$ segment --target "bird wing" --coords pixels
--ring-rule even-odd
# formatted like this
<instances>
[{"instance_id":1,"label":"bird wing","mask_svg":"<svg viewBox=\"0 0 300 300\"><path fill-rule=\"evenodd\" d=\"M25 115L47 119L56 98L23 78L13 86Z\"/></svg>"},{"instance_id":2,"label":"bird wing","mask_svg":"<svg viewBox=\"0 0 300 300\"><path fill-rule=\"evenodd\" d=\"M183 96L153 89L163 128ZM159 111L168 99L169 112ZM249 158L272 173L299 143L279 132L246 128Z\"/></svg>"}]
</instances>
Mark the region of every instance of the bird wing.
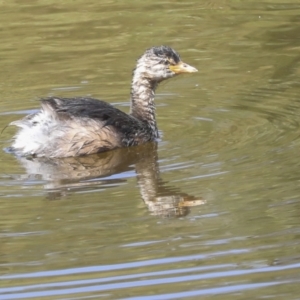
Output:
<instances>
[{"instance_id":1,"label":"bird wing","mask_svg":"<svg viewBox=\"0 0 300 300\"><path fill-rule=\"evenodd\" d=\"M46 114L50 114L53 118L57 119L58 123L63 125L57 130L64 131L61 140L57 139L57 151L67 152L69 156L74 156L87 154L106 151L120 147L129 146L136 141L131 137L142 127L141 121L123 112L109 104L103 101L90 98L76 98L72 99L64 98L48 98L42 100L42 109ZM67 149L65 145L70 145ZM61 156L61 154L56 155Z\"/></svg>"},{"instance_id":2,"label":"bird wing","mask_svg":"<svg viewBox=\"0 0 300 300\"><path fill-rule=\"evenodd\" d=\"M12 122L10 125L15 125L21 128L15 137L15 141L12 147L19 153L26 153L38 156L61 157L83 155L105 151L121 147L133 145L138 143L135 134L144 126L142 122L134 117L123 112L109 104L103 101L90 98L76 98L72 99L51 97L51 98L42 99L41 110L33 114L27 116L20 120Z\"/></svg>"},{"instance_id":3,"label":"bird wing","mask_svg":"<svg viewBox=\"0 0 300 300\"><path fill-rule=\"evenodd\" d=\"M42 99L42 108L45 110L49 110L60 120L66 120L70 119L85 122L94 121L92 122L97 122L100 126L105 127L109 126L114 128L116 130L125 133L129 131L135 130L134 127L140 126L141 122L132 116L125 113L106 102L99 100L91 98L76 98L72 99L66 98L60 98L52 97L50 98Z\"/></svg>"}]
</instances>

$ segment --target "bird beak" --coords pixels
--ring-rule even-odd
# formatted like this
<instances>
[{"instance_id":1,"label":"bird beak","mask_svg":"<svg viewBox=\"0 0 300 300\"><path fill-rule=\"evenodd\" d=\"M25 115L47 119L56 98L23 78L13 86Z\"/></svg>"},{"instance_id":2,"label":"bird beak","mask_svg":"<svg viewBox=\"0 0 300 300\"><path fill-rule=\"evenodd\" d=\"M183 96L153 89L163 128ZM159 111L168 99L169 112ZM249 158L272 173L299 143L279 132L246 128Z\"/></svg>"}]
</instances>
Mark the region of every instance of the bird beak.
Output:
<instances>
[{"instance_id":1,"label":"bird beak","mask_svg":"<svg viewBox=\"0 0 300 300\"><path fill-rule=\"evenodd\" d=\"M199 71L195 68L185 63L180 61L178 64L174 65L170 65L169 68L172 71L177 74L186 73L190 73L197 72Z\"/></svg>"}]
</instances>

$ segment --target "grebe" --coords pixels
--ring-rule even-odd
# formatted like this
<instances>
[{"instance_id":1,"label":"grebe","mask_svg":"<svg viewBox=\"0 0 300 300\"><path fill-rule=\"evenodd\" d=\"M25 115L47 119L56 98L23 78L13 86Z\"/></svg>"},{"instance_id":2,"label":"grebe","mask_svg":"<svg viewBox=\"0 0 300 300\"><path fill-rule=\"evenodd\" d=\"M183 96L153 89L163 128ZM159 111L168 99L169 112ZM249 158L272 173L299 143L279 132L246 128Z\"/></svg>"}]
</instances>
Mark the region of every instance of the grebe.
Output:
<instances>
[{"instance_id":1,"label":"grebe","mask_svg":"<svg viewBox=\"0 0 300 300\"><path fill-rule=\"evenodd\" d=\"M36 113L27 116L20 120L9 123L20 127L15 137L11 148L18 156L51 157L65 157L86 155L110 150L121 147L128 147L156 140L159 136L156 122L154 97L156 88L160 82L181 73L188 73L197 72L197 69L182 62L178 53L167 45L148 49L137 61L137 65L133 72L133 77L131 87L131 106L129 115L103 101L91 98L80 97L72 98L49 97L41 100L41 110Z\"/></svg>"}]
</instances>

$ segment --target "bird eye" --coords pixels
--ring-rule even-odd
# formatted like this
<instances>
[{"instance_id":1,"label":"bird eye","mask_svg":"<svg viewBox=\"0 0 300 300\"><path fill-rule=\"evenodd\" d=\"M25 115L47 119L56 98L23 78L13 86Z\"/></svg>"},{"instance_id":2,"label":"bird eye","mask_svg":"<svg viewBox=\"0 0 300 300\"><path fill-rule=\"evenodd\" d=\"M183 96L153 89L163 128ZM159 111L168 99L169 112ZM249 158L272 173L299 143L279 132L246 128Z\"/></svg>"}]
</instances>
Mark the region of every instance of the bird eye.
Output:
<instances>
[{"instance_id":1,"label":"bird eye","mask_svg":"<svg viewBox=\"0 0 300 300\"><path fill-rule=\"evenodd\" d=\"M169 64L168 60L163 59L159 61L158 64L162 64L167 65Z\"/></svg>"},{"instance_id":2,"label":"bird eye","mask_svg":"<svg viewBox=\"0 0 300 300\"><path fill-rule=\"evenodd\" d=\"M173 59L172 58L168 58L167 61L170 65L175 65L175 63Z\"/></svg>"}]
</instances>

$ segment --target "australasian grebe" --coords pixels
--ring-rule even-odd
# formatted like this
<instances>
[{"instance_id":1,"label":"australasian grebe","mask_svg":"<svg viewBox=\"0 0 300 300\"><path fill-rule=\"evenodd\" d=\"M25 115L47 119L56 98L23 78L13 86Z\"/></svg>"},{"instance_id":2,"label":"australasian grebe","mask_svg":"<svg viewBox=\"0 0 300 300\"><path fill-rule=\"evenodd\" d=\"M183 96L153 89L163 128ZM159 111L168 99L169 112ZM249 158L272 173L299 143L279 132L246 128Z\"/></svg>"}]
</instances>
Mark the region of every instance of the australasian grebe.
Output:
<instances>
[{"instance_id":1,"label":"australasian grebe","mask_svg":"<svg viewBox=\"0 0 300 300\"><path fill-rule=\"evenodd\" d=\"M131 107L129 115L103 101L85 97L67 98L50 97L41 100L41 110L34 114L29 115L20 120L9 123L21 128L15 137L12 149L17 155L25 156L50 157L65 157L85 155L102 152L121 147L127 147L155 140L158 136L158 132L155 115L155 106L154 102L155 90L160 82L181 73L188 73L197 72L197 69L182 62L179 55L172 48L165 46L149 48L138 60L133 73L131 88Z\"/></svg>"}]
</instances>

